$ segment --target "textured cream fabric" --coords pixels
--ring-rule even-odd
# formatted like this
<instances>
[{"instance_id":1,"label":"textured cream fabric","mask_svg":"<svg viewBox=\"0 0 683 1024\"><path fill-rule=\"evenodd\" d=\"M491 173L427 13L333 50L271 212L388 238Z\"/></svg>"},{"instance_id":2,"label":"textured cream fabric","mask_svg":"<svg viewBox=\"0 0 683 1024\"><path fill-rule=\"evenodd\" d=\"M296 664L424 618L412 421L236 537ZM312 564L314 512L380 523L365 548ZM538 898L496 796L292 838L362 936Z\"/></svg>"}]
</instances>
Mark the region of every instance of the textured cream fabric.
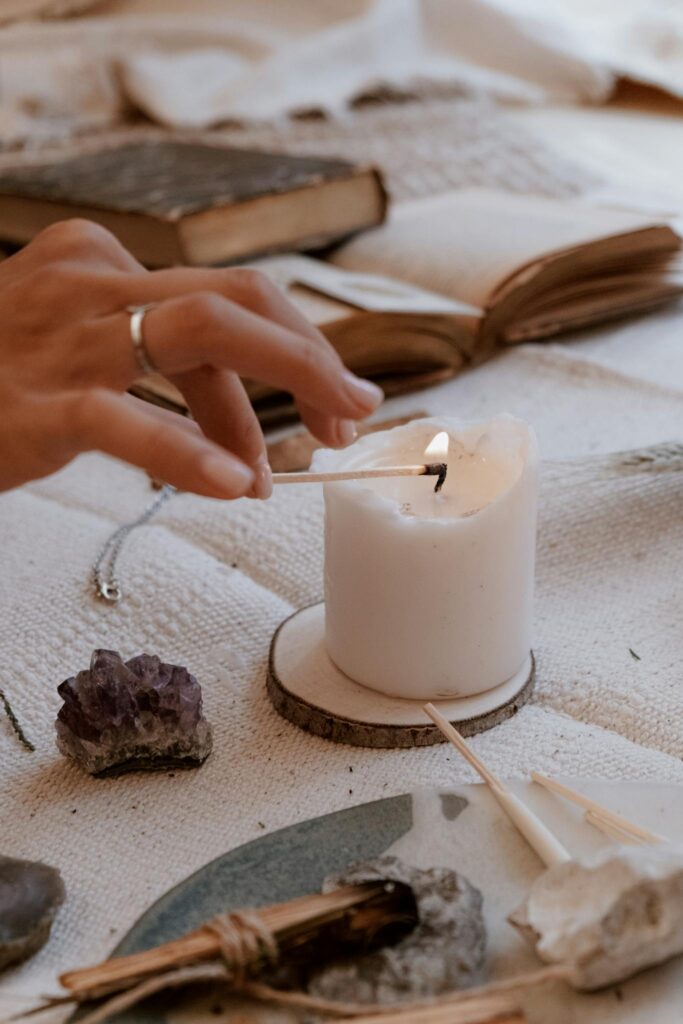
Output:
<instances>
[{"instance_id":1,"label":"textured cream fabric","mask_svg":"<svg viewBox=\"0 0 683 1024\"><path fill-rule=\"evenodd\" d=\"M115 608L94 601L88 577L97 549L115 525L137 515L151 497L144 475L98 455L88 455L52 478L0 497L0 680L38 751L26 753L0 719L1 852L45 859L63 870L69 894L49 945L29 963L2 976L0 1001L53 989L56 970L103 957L152 900L211 858L268 830L370 799L474 777L462 760L446 746L410 751L371 751L339 746L308 736L278 718L265 697L264 676L269 640L276 625L295 608L320 598L322 589L322 501L318 489L281 488L267 504L243 501L229 505L185 495L172 498L153 523L133 534L121 557L120 576L127 597ZM540 517L537 613L538 686L534 700L511 721L473 740L474 747L501 775L520 776L533 769L572 776L683 782L683 543L683 479L678 475L578 484L547 473ZM619 374L568 348L542 346L521 348L437 389L390 403L391 413L417 407L476 419L505 409L534 423L545 458L611 451L681 437L683 373L674 367L667 387L629 375L628 357ZM201 770L94 781L65 761L53 746L58 682L87 664L92 648L113 647L127 657L144 650L187 665L203 684L207 714L215 729L215 751ZM657 338L651 342L651 360L657 362Z\"/></svg>"},{"instance_id":2,"label":"textured cream fabric","mask_svg":"<svg viewBox=\"0 0 683 1024\"><path fill-rule=\"evenodd\" d=\"M98 4L82 16L36 23L34 16L72 13L90 6L88 0L0 0L0 21L21 18L0 33L0 137L20 137L45 131L55 106L66 123L79 128L120 120L128 103L164 125L204 127L234 119L267 119L314 107L337 112L359 96L388 90L404 94L483 94L515 102L605 102L621 75L655 85L679 97L683 91L683 15L676 1L622 0L617 10L612 0L459 0L339 0L332 2L257 0L122 0Z\"/></svg>"},{"instance_id":3,"label":"textured cream fabric","mask_svg":"<svg viewBox=\"0 0 683 1024\"><path fill-rule=\"evenodd\" d=\"M387 88L424 96L446 89L450 95L481 93L524 103L549 99L602 101L609 95L615 77L593 54L589 41L571 19L556 13L549 19L488 0L460 0L457 5L424 0L354 0L326 4L297 0L284 4L275 0L219 0L177 3L168 11L163 3L133 2L103 6L84 16L48 23L16 23L0 33L0 72L4 80L0 105L0 136L41 133L57 100L63 116L77 128L120 119L124 100L162 125L203 127L234 119L266 119L305 109L341 110L355 97ZM91 81L90 95L84 96L80 81ZM12 54L21 54L21 65L14 63ZM107 83L95 85L99 72ZM72 66L71 87L65 68Z\"/></svg>"},{"instance_id":4,"label":"textured cream fabric","mask_svg":"<svg viewBox=\"0 0 683 1024\"><path fill-rule=\"evenodd\" d=\"M0 23L9 23L15 21L25 21L30 19L60 17L77 13L96 6L101 0L0 0Z\"/></svg>"}]
</instances>

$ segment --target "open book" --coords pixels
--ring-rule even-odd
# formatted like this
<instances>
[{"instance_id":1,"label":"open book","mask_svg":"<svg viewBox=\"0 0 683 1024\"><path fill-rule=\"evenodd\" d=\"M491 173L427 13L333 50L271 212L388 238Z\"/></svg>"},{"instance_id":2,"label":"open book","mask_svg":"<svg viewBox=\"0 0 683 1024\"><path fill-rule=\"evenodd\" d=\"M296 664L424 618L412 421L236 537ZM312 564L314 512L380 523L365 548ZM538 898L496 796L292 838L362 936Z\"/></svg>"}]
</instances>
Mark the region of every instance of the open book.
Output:
<instances>
[{"instance_id":1,"label":"open book","mask_svg":"<svg viewBox=\"0 0 683 1024\"><path fill-rule=\"evenodd\" d=\"M296 255L270 258L257 263L324 332L354 371L378 380L389 394L431 383L484 360L505 345L548 338L570 330L653 308L682 294L683 274L677 271L681 239L671 227L631 212L591 207L581 203L471 189L411 201L396 207L386 225L356 237L330 255L328 263ZM279 398L258 385L248 386L265 419L280 409ZM173 403L173 389L149 382L159 398Z\"/></svg>"}]
</instances>

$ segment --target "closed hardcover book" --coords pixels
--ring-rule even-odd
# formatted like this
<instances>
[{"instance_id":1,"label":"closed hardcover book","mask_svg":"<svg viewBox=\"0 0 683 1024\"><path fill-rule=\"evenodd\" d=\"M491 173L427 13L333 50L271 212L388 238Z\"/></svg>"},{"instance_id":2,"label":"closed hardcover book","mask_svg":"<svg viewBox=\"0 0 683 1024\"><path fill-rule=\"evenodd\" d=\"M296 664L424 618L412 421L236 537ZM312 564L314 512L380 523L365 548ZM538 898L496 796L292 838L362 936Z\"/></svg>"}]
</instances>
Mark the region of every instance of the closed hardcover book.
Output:
<instances>
[{"instance_id":1,"label":"closed hardcover book","mask_svg":"<svg viewBox=\"0 0 683 1024\"><path fill-rule=\"evenodd\" d=\"M345 161L178 142L147 142L98 151L63 161L5 170L0 174L0 238L13 243L26 243L48 224L70 217L85 217L106 226L142 262L152 267L230 263L277 251L320 247L382 222L386 212L386 195L379 172L372 167L358 167Z\"/></svg>"}]
</instances>

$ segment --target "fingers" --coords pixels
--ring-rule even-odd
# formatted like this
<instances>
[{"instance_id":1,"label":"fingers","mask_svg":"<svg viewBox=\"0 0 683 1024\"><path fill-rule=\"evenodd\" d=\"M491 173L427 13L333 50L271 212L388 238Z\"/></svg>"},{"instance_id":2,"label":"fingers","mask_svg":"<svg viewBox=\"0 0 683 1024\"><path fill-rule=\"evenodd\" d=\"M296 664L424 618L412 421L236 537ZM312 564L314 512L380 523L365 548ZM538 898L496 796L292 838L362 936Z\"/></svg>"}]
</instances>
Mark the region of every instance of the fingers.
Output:
<instances>
[{"instance_id":1,"label":"fingers","mask_svg":"<svg viewBox=\"0 0 683 1024\"><path fill-rule=\"evenodd\" d=\"M208 367L200 367L199 369L175 376L173 381L183 393L197 422L209 438L240 457L253 470L255 477L254 485L249 496L257 498L268 498L272 492L272 475L269 466L265 442L258 420L244 388L237 375L233 373Z\"/></svg>"},{"instance_id":2,"label":"fingers","mask_svg":"<svg viewBox=\"0 0 683 1024\"><path fill-rule=\"evenodd\" d=\"M320 413L353 420L365 418L379 405L383 396L380 389L348 372L336 357L312 341L254 314L212 293L193 293L161 304L149 310L144 318L143 331L146 349L154 365L168 377L206 366L231 370L243 377L259 380L292 394L306 405ZM87 351L88 341L107 354L111 386L125 387L139 374L130 338L130 315L124 312L88 322L83 346Z\"/></svg>"},{"instance_id":3,"label":"fingers","mask_svg":"<svg viewBox=\"0 0 683 1024\"><path fill-rule=\"evenodd\" d=\"M278 324L287 330L308 339L325 352L341 367L339 356L320 330L309 321L263 273L249 268L233 268L224 270L191 268L175 268L136 276L128 285L134 295L133 301L140 304L167 299L199 291L214 292L258 316ZM314 435L326 444L339 446L350 443L356 433L353 419L339 419L300 399L296 402L302 419Z\"/></svg>"},{"instance_id":4,"label":"fingers","mask_svg":"<svg viewBox=\"0 0 683 1024\"><path fill-rule=\"evenodd\" d=\"M290 392L307 406L321 413L352 420L366 417L377 407L383 397L380 389L346 370L336 356L310 339L254 314L212 293L194 293L161 304L148 312L145 321L147 349L154 363L165 374L181 373L205 364L232 370L244 377L260 380L276 388Z\"/></svg>"},{"instance_id":5,"label":"fingers","mask_svg":"<svg viewBox=\"0 0 683 1024\"><path fill-rule=\"evenodd\" d=\"M30 265L59 264L87 264L88 269L93 269L131 273L144 271L141 265L110 231L98 224L83 218L72 218L51 224L38 233L12 260L20 270Z\"/></svg>"},{"instance_id":6,"label":"fingers","mask_svg":"<svg viewBox=\"0 0 683 1024\"><path fill-rule=\"evenodd\" d=\"M341 418L329 416L308 405L299 399L296 404L302 420L312 434L325 444L334 448L344 447L351 443L357 436L356 418Z\"/></svg>"},{"instance_id":7,"label":"fingers","mask_svg":"<svg viewBox=\"0 0 683 1024\"><path fill-rule=\"evenodd\" d=\"M133 408L144 412L155 419L162 425L170 429L175 428L183 430L196 438L202 438L202 431L199 425L190 417L156 405L146 400L129 394L121 395L123 400Z\"/></svg>"},{"instance_id":8,"label":"fingers","mask_svg":"<svg viewBox=\"0 0 683 1024\"><path fill-rule=\"evenodd\" d=\"M254 484L254 473L242 461L201 435L191 424L176 423L173 414L151 408L104 389L95 389L65 397L63 412L66 430L71 435L74 451L98 450L126 461L145 470L151 475L184 490L215 498L238 498L248 493Z\"/></svg>"},{"instance_id":9,"label":"fingers","mask_svg":"<svg viewBox=\"0 0 683 1024\"><path fill-rule=\"evenodd\" d=\"M134 297L130 301L140 304L155 302L197 292L214 292L259 316L272 320L282 326L315 340L335 358L339 360L337 353L325 337L286 297L283 293L263 272L250 268L208 269L195 268L174 268L167 270L153 271L129 281L127 286Z\"/></svg>"}]
</instances>

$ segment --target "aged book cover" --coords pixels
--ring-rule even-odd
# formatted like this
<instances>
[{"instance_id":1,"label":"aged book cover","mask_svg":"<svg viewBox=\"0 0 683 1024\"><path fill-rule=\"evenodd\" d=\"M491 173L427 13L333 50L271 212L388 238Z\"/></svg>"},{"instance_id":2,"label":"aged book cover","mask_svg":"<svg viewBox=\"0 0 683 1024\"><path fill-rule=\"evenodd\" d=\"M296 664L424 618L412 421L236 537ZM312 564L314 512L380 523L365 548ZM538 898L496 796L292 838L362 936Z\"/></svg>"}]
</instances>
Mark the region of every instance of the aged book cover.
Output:
<instances>
[{"instance_id":1,"label":"aged book cover","mask_svg":"<svg viewBox=\"0 0 683 1024\"><path fill-rule=\"evenodd\" d=\"M279 250L316 248L383 221L387 200L379 172L342 161L179 142L148 142L103 150L56 163L21 167L0 173L0 239L23 244L50 222L74 216L85 216L108 227L144 263L151 266L232 262Z\"/></svg>"}]
</instances>

